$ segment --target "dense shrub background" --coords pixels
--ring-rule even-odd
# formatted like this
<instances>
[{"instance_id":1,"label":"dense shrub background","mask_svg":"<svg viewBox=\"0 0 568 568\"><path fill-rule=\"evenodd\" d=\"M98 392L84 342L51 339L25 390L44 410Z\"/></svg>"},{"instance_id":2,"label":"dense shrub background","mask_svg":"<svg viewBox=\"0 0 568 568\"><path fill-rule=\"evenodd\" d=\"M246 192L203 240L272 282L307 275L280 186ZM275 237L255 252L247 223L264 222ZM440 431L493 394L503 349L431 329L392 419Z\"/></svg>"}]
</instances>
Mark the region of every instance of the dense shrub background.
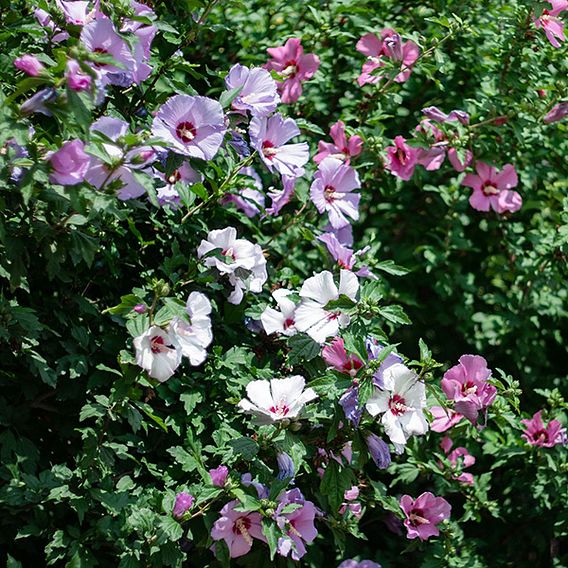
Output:
<instances>
[{"instance_id":1,"label":"dense shrub background","mask_svg":"<svg viewBox=\"0 0 568 568\"><path fill-rule=\"evenodd\" d=\"M420 337L443 367L427 369L433 386L462 353L482 353L503 385L485 430L463 427L458 434L476 458L474 487L466 488L436 472L440 434L415 440L385 473L366 465L367 475L384 484L390 496L431 490L448 498L454 507L450 527L437 542L418 545L388 531L382 521L387 504L369 489L367 509L358 529L318 524L321 535L302 562L307 566L332 566L357 554L380 561L383 566L564 566L568 562L565 448L534 451L520 438L520 418L546 407L552 417L565 418L567 316L568 182L566 121L545 125L542 119L555 102L568 97L566 48L554 49L531 21L536 2L411 1L157 1L152 4L162 27L152 47L153 75L139 87L109 89L102 107L83 99L59 105L54 117L22 117L17 108L41 83L15 74L12 59L29 51L59 61L61 46L51 49L32 13L37 5L54 10L51 2L0 1L1 81L0 284L1 558L11 566L214 566L216 562L204 544L216 513L190 523L191 536L169 515L176 490L202 482L199 472L225 462L238 473L276 467L274 452L261 439L250 456L230 442L255 432L234 408L249 380L289 374L293 368L312 380L326 373L320 358L308 363L288 360L282 343L245 331L244 317L257 317L269 300L268 289L279 282L296 289L313 272L332 267L322 246L314 240L324 223L307 196L314 167L297 185L295 199L279 218L249 219L235 210L210 202L182 225L183 213L157 208L144 199L121 202L84 184L66 188L49 184L45 154L69 138L85 138L91 121L104 113L120 116L137 129L148 129L153 111L174 93L202 94L218 99L225 87L222 77L234 63L263 66L267 48L282 45L288 37L301 37L306 51L318 54L322 64L298 103L279 108L297 121L313 152L338 118L365 139L364 154L354 163L362 180L361 220L354 226L357 249L370 244L372 262L391 261L410 270L406 276L379 272L384 303L402 304L413 325L382 324L392 344L411 359L419 359ZM421 118L422 107L468 110L476 127L469 130L476 158L498 165L515 164L524 207L510 217L481 213L470 208L460 175L447 167L430 173L419 167L410 182L402 182L383 169L384 150L398 134L408 138ZM162 386L144 378L127 353L133 351L122 314L107 312L132 291L149 304L158 279L168 283L171 293L184 300L192 289L206 290L213 302L214 343L204 367L185 368ZM235 307L225 302L221 291L202 278L195 249L208 230L230 225L268 251L269 279L263 295ZM422 54L408 82L380 88L355 84L364 58L354 47L361 35L391 26L420 45ZM206 166L204 186L212 192L238 163L230 151ZM28 147L27 171L18 185L9 179L15 160L5 144L11 137ZM305 493L319 492L310 464L296 480ZM260 547L241 561L251 566L268 566L267 552ZM313 442L298 438L289 450L303 456ZM127 2L102 2L109 14L120 15ZM264 187L277 183L263 170ZM344 442L339 434L329 445L337 449ZM275 566L293 562L276 558ZM172 56L180 48L184 59Z\"/></svg>"}]
</instances>

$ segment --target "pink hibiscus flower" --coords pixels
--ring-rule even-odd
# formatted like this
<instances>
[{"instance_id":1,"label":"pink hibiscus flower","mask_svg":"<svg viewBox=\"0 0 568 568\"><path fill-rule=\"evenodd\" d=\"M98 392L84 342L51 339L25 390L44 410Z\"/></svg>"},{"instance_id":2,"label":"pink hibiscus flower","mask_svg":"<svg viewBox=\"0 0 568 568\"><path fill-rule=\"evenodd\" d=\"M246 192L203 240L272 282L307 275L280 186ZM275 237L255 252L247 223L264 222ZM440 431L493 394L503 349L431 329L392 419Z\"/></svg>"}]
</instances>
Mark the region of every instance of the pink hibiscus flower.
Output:
<instances>
[{"instance_id":1,"label":"pink hibiscus flower","mask_svg":"<svg viewBox=\"0 0 568 568\"><path fill-rule=\"evenodd\" d=\"M408 495L401 496L400 505L406 516L404 523L407 529L407 539L413 539L418 538L423 541L433 536L439 536L439 530L437 525L450 517L451 510L451 506L443 497L435 497L431 492L424 492L415 500Z\"/></svg>"},{"instance_id":2,"label":"pink hibiscus flower","mask_svg":"<svg viewBox=\"0 0 568 568\"><path fill-rule=\"evenodd\" d=\"M548 0L552 7L551 9L544 9L540 17L534 20L535 27L539 29L542 28L550 43L556 48L561 47L561 42L565 41L564 30L564 22L558 17L560 13L568 9L568 0Z\"/></svg>"},{"instance_id":3,"label":"pink hibiscus flower","mask_svg":"<svg viewBox=\"0 0 568 568\"><path fill-rule=\"evenodd\" d=\"M474 484L474 479L472 474L461 471L474 465L476 460L475 457L470 454L466 448L462 447L458 447L452 450L453 442L449 436L445 436L441 441L440 445L444 452L447 456L449 461L454 468L458 470L453 474L453 478L465 484L472 485Z\"/></svg>"},{"instance_id":4,"label":"pink hibiscus flower","mask_svg":"<svg viewBox=\"0 0 568 568\"><path fill-rule=\"evenodd\" d=\"M384 61L384 57L401 63L401 72L395 77L394 81L401 83L407 81L411 74L413 65L418 58L420 52L418 46L410 40L403 43L401 37L395 30L388 28L381 31L381 38L374 34L368 33L359 40L356 45L356 49L368 57L367 61L363 64L362 72L358 78L358 84L362 86L367 83L376 84L383 76L371 74L377 69L385 65Z\"/></svg>"},{"instance_id":5,"label":"pink hibiscus flower","mask_svg":"<svg viewBox=\"0 0 568 568\"><path fill-rule=\"evenodd\" d=\"M266 538L262 532L261 521L261 515L256 512L238 512L234 509L240 504L238 500L233 500L226 504L221 510L221 517L215 522L211 531L211 536L213 540L224 540L228 547L230 556L232 558L243 556L249 552L252 547L254 538L266 543Z\"/></svg>"},{"instance_id":6,"label":"pink hibiscus flower","mask_svg":"<svg viewBox=\"0 0 568 568\"><path fill-rule=\"evenodd\" d=\"M322 141L318 141L318 152L313 159L318 164L327 157L331 157L342 160L348 165L350 161L350 158L358 155L362 152L363 141L361 137L357 135L351 136L348 140L345 133L345 125L342 121L338 121L330 128L330 133L333 143Z\"/></svg>"},{"instance_id":7,"label":"pink hibiscus flower","mask_svg":"<svg viewBox=\"0 0 568 568\"><path fill-rule=\"evenodd\" d=\"M542 410L533 415L532 419L525 419L521 421L525 428L522 436L530 445L549 448L556 445L567 444L566 430L558 420L551 420L545 428L542 418Z\"/></svg>"},{"instance_id":8,"label":"pink hibiscus flower","mask_svg":"<svg viewBox=\"0 0 568 568\"><path fill-rule=\"evenodd\" d=\"M281 75L283 79L278 85L278 91L281 97L281 101L286 104L296 102L302 94L302 82L311 79L319 67L320 63L319 58L314 54L304 54L300 38L289 38L284 46L266 49L268 53L272 58L265 66L266 69L275 71Z\"/></svg>"},{"instance_id":9,"label":"pink hibiscus flower","mask_svg":"<svg viewBox=\"0 0 568 568\"><path fill-rule=\"evenodd\" d=\"M464 416L475 425L477 421L478 413L484 410L494 402L497 391L495 387L486 381L491 376L491 372L487 367L487 362L483 357L475 355L462 355L459 360L459 364L446 371L441 382L441 386L448 399L455 401L455 410Z\"/></svg>"},{"instance_id":10,"label":"pink hibiscus flower","mask_svg":"<svg viewBox=\"0 0 568 568\"><path fill-rule=\"evenodd\" d=\"M500 173L494 168L483 162L476 162L475 167L477 174L467 174L463 180L462 185L474 189L469 201L471 206L476 210L486 212L492 209L500 214L507 212L516 212L522 207L522 198L520 194L512 189L518 185L518 178L514 166L510 164L506 164Z\"/></svg>"},{"instance_id":11,"label":"pink hibiscus flower","mask_svg":"<svg viewBox=\"0 0 568 568\"><path fill-rule=\"evenodd\" d=\"M568 115L568 102L560 102L553 107L545 116L543 120L546 124L552 123L561 120Z\"/></svg>"},{"instance_id":12,"label":"pink hibiscus flower","mask_svg":"<svg viewBox=\"0 0 568 568\"><path fill-rule=\"evenodd\" d=\"M434 406L429 409L433 417L433 420L430 425L431 430L439 433L444 432L456 425L463 419L463 415L450 408L445 408L441 406Z\"/></svg>"},{"instance_id":13,"label":"pink hibiscus flower","mask_svg":"<svg viewBox=\"0 0 568 568\"><path fill-rule=\"evenodd\" d=\"M387 147L387 161L385 168L391 172L391 174L403 180L407 181L412 177L415 168L418 163L419 154L419 150L408 145L405 138L401 136L396 136L394 140L394 146Z\"/></svg>"},{"instance_id":14,"label":"pink hibiscus flower","mask_svg":"<svg viewBox=\"0 0 568 568\"><path fill-rule=\"evenodd\" d=\"M329 366L338 371L349 375L355 377L357 372L365 365L357 355L348 354L345 348L344 341L341 337L335 337L330 344L325 346L322 351L322 357Z\"/></svg>"}]
</instances>

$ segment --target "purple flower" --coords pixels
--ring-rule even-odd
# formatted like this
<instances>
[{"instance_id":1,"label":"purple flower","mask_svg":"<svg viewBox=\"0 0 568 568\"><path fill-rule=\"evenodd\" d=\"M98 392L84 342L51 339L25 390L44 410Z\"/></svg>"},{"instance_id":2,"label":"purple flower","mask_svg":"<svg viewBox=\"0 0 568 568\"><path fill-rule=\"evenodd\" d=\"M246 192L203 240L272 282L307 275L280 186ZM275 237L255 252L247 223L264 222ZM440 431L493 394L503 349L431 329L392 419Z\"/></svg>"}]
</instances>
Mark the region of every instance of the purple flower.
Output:
<instances>
[{"instance_id":1,"label":"purple flower","mask_svg":"<svg viewBox=\"0 0 568 568\"><path fill-rule=\"evenodd\" d=\"M407 529L407 538L412 539L418 538L423 541L433 536L439 536L439 530L436 526L450 517L451 511L451 506L443 497L435 497L431 492L424 492L415 501L408 495L401 496L400 505L406 516L404 523Z\"/></svg>"},{"instance_id":2,"label":"purple flower","mask_svg":"<svg viewBox=\"0 0 568 568\"><path fill-rule=\"evenodd\" d=\"M395 353L389 353L375 372L373 376L373 384L379 388L384 388L383 374L389 367L395 364L404 362L403 359ZM377 340L369 336L365 341L369 358L369 360L376 359L378 358L380 353L384 348Z\"/></svg>"},{"instance_id":3,"label":"purple flower","mask_svg":"<svg viewBox=\"0 0 568 568\"><path fill-rule=\"evenodd\" d=\"M211 531L211 536L213 540L224 540L229 550L230 557L235 558L246 555L252 547L254 538L266 543L266 539L262 531L261 521L262 517L258 512L239 512L234 509L240 505L239 500L233 500L226 504L221 510L221 517L215 522Z\"/></svg>"},{"instance_id":4,"label":"purple flower","mask_svg":"<svg viewBox=\"0 0 568 568\"><path fill-rule=\"evenodd\" d=\"M80 65L76 60L71 59L67 63L65 77L69 88L74 91L83 91L90 90L93 79L89 74L82 72Z\"/></svg>"},{"instance_id":5,"label":"purple flower","mask_svg":"<svg viewBox=\"0 0 568 568\"><path fill-rule=\"evenodd\" d=\"M204 160L211 160L219 150L226 132L223 110L219 102L209 98L200 96L176 95L168 100L158 111L152 125L152 135L168 143L171 149L181 154Z\"/></svg>"},{"instance_id":6,"label":"purple flower","mask_svg":"<svg viewBox=\"0 0 568 568\"><path fill-rule=\"evenodd\" d=\"M229 469L225 466L221 465L216 468L209 470L211 481L212 484L217 487L224 487L228 477Z\"/></svg>"},{"instance_id":7,"label":"purple flower","mask_svg":"<svg viewBox=\"0 0 568 568\"><path fill-rule=\"evenodd\" d=\"M4 148L0 148L0 153L4 153L8 154L9 163L8 164L8 170L10 173L10 180L18 184L29 169L14 165L11 162L20 158L28 157L29 153L26 147L19 144L13 138L6 141Z\"/></svg>"},{"instance_id":8,"label":"purple flower","mask_svg":"<svg viewBox=\"0 0 568 568\"><path fill-rule=\"evenodd\" d=\"M347 419L352 423L355 428L358 428L363 412L363 408L359 406L358 389L356 385L348 388L340 398L339 403L342 408Z\"/></svg>"},{"instance_id":9,"label":"purple flower","mask_svg":"<svg viewBox=\"0 0 568 568\"><path fill-rule=\"evenodd\" d=\"M235 150L239 157L243 158L250 157L251 151L247 143L242 134L241 134L235 130L230 130L230 138L227 143Z\"/></svg>"},{"instance_id":10,"label":"purple flower","mask_svg":"<svg viewBox=\"0 0 568 568\"><path fill-rule=\"evenodd\" d=\"M349 224L343 227L337 229L333 227L329 223L322 229L326 233L332 233L336 238L339 243L343 246L348 247L352 247L354 242L353 235L353 230L351 225Z\"/></svg>"},{"instance_id":11,"label":"purple flower","mask_svg":"<svg viewBox=\"0 0 568 568\"><path fill-rule=\"evenodd\" d=\"M84 143L80 140L66 141L59 150L50 155L49 160L53 170L49 178L52 183L68 186L80 183L84 180L92 158L84 152Z\"/></svg>"},{"instance_id":12,"label":"purple flower","mask_svg":"<svg viewBox=\"0 0 568 568\"><path fill-rule=\"evenodd\" d=\"M43 64L33 55L26 54L19 57L14 60L14 66L18 69L33 77L39 76L45 68Z\"/></svg>"},{"instance_id":13,"label":"purple flower","mask_svg":"<svg viewBox=\"0 0 568 568\"><path fill-rule=\"evenodd\" d=\"M159 205L163 207L168 206L174 208L180 207L181 199L176 187L177 183L192 185L203 180L203 176L189 165L189 163L184 161L177 169L173 170L171 174L167 176L163 173L156 170L154 175L165 182L165 186L161 187L157 189L157 196Z\"/></svg>"},{"instance_id":14,"label":"purple flower","mask_svg":"<svg viewBox=\"0 0 568 568\"><path fill-rule=\"evenodd\" d=\"M277 216L285 205L289 203L294 194L295 188L296 178L284 175L282 176L283 190L273 190L268 192L268 195L271 199L271 206L265 210L267 214L273 216Z\"/></svg>"},{"instance_id":15,"label":"purple flower","mask_svg":"<svg viewBox=\"0 0 568 568\"><path fill-rule=\"evenodd\" d=\"M119 141L128 131L129 127L127 123L119 119L108 117L102 117L91 125L91 131L100 133L115 143L103 143L104 149L113 160L122 161L122 165L112 169L98 158L91 158L91 164L86 175L86 180L95 187L100 189L119 179L122 185L117 194L118 199L125 200L139 197L145 193L145 187L137 180L132 171L134 169L138 169L144 166L155 157L155 153L150 148L138 148L129 152L125 156L123 151L119 146Z\"/></svg>"},{"instance_id":16,"label":"purple flower","mask_svg":"<svg viewBox=\"0 0 568 568\"><path fill-rule=\"evenodd\" d=\"M247 177L249 182L248 186L238 189L236 194L227 194L222 198L221 203L225 204L230 203L234 203L236 207L244 212L247 217L251 218L260 213L261 209L263 209L265 200L264 196L261 192L262 188L262 182L255 170L251 167L247 167L240 170L239 174Z\"/></svg>"},{"instance_id":17,"label":"purple flower","mask_svg":"<svg viewBox=\"0 0 568 568\"><path fill-rule=\"evenodd\" d=\"M242 88L232 103L232 108L241 111L248 111L254 116L258 116L262 117L270 115L276 108L280 100L277 90L276 83L267 70L260 68L254 68L250 69L240 64L236 64L230 69L229 73L225 79L226 86L230 89Z\"/></svg>"},{"instance_id":18,"label":"purple flower","mask_svg":"<svg viewBox=\"0 0 568 568\"><path fill-rule=\"evenodd\" d=\"M309 148L307 143L285 144L292 138L299 135L300 131L294 120L290 118L285 118L279 112L270 118L254 116L249 127L249 132L252 146L258 151L261 158L270 171L274 169L284 176L298 177L304 174L304 166L309 159Z\"/></svg>"},{"instance_id":19,"label":"purple flower","mask_svg":"<svg viewBox=\"0 0 568 568\"><path fill-rule=\"evenodd\" d=\"M105 17L93 21L83 27L80 37L81 42L88 51L92 53L110 55L121 67L108 63L96 62L92 64L94 69L102 75L104 82L120 86L127 86L133 83L133 73L136 69L137 64L127 44L118 34L111 21Z\"/></svg>"},{"instance_id":20,"label":"purple flower","mask_svg":"<svg viewBox=\"0 0 568 568\"><path fill-rule=\"evenodd\" d=\"M57 97L57 92L52 86L39 91L23 103L20 107L20 111L24 116L38 112L47 116L52 116L52 113L45 105L54 101Z\"/></svg>"},{"instance_id":21,"label":"purple flower","mask_svg":"<svg viewBox=\"0 0 568 568\"><path fill-rule=\"evenodd\" d=\"M193 505L194 497L186 492L179 492L176 496L174 507L172 513L175 518L181 518Z\"/></svg>"},{"instance_id":22,"label":"purple flower","mask_svg":"<svg viewBox=\"0 0 568 568\"><path fill-rule=\"evenodd\" d=\"M138 84L146 79L150 74L152 69L147 63L150 56L151 45L158 29L155 25L146 25L138 20L127 19L122 26L120 32L131 32L136 36L137 40L134 46L133 54L137 64L132 76L133 82ZM131 0L130 4L137 19L142 17L151 19L155 18L155 14L153 10L144 4Z\"/></svg>"},{"instance_id":23,"label":"purple flower","mask_svg":"<svg viewBox=\"0 0 568 568\"><path fill-rule=\"evenodd\" d=\"M298 560L304 556L306 552L305 544L310 544L316 537L318 533L314 525L314 521L316 514L316 508L312 502L306 500L299 489L293 489L281 494L278 498L279 504L275 514L277 523L280 529L284 532L286 536L279 539L278 544L278 553L283 556L287 556L291 553L292 559ZM285 511L285 507L290 504L296 504L301 506L288 513Z\"/></svg>"},{"instance_id":24,"label":"purple flower","mask_svg":"<svg viewBox=\"0 0 568 568\"><path fill-rule=\"evenodd\" d=\"M54 43L58 43L67 39L70 37L68 33L58 28L48 12L44 10L38 8L34 11L34 15L40 25L48 29L52 32L51 41Z\"/></svg>"},{"instance_id":25,"label":"purple flower","mask_svg":"<svg viewBox=\"0 0 568 568\"><path fill-rule=\"evenodd\" d=\"M277 453L277 461L279 469L279 472L276 479L280 480L284 480L288 479L293 480L295 473L295 468L294 463L292 459L288 454L284 452Z\"/></svg>"},{"instance_id":26,"label":"purple flower","mask_svg":"<svg viewBox=\"0 0 568 568\"><path fill-rule=\"evenodd\" d=\"M89 11L89 2L82 0L69 1L67 0L56 0L56 3L63 13L68 24L79 26L83 26L95 17L95 10Z\"/></svg>"},{"instance_id":27,"label":"purple flower","mask_svg":"<svg viewBox=\"0 0 568 568\"><path fill-rule=\"evenodd\" d=\"M360 199L360 195L351 192L361 186L358 174L352 167L334 158L326 158L320 163L310 190L310 198L320 213L328 212L330 224L336 229L350 224L348 217L354 220L359 218L358 206Z\"/></svg>"},{"instance_id":28,"label":"purple flower","mask_svg":"<svg viewBox=\"0 0 568 568\"><path fill-rule=\"evenodd\" d=\"M434 122L443 123L449 121L458 121L465 125L469 123L470 118L468 113L464 111L458 110L452 110L448 115L436 107L434 106L430 106L422 109L422 113L429 119L436 121Z\"/></svg>"},{"instance_id":29,"label":"purple flower","mask_svg":"<svg viewBox=\"0 0 568 568\"><path fill-rule=\"evenodd\" d=\"M256 482L252 480L252 476L250 473L246 473L241 476L241 483L246 487L253 486L257 493L259 499L267 499L270 493L269 488L260 482Z\"/></svg>"},{"instance_id":30,"label":"purple flower","mask_svg":"<svg viewBox=\"0 0 568 568\"><path fill-rule=\"evenodd\" d=\"M561 102L555 105L546 115L542 121L547 124L559 121L563 119L564 117L568 116L568 101L564 101L566 102Z\"/></svg>"},{"instance_id":31,"label":"purple flower","mask_svg":"<svg viewBox=\"0 0 568 568\"><path fill-rule=\"evenodd\" d=\"M371 432L366 439L367 446L370 454L376 466L380 469L387 469L391 462L391 455L387 444L383 440Z\"/></svg>"},{"instance_id":32,"label":"purple flower","mask_svg":"<svg viewBox=\"0 0 568 568\"><path fill-rule=\"evenodd\" d=\"M370 560L357 561L353 559L350 559L342 561L338 568L381 568L380 565Z\"/></svg>"}]
</instances>

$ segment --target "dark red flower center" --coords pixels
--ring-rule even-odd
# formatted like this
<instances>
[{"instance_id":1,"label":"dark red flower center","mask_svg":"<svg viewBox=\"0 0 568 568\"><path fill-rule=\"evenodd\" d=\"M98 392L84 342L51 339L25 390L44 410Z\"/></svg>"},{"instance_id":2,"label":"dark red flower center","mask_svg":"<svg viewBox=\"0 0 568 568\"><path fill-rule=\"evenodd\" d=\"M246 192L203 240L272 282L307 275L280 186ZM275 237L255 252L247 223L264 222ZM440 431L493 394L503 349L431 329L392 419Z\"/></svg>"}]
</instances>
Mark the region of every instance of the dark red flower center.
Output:
<instances>
[{"instance_id":1,"label":"dark red flower center","mask_svg":"<svg viewBox=\"0 0 568 568\"><path fill-rule=\"evenodd\" d=\"M98 47L93 50L94 53L104 54L108 54L109 52L105 49L101 47ZM95 67L99 68L107 66L107 64L99 62L96 62L94 63Z\"/></svg>"},{"instance_id":2,"label":"dark red flower center","mask_svg":"<svg viewBox=\"0 0 568 568\"><path fill-rule=\"evenodd\" d=\"M332 203L337 198L335 194L336 193L336 189L332 186L330 185L326 185L324 189L324 198L328 203Z\"/></svg>"},{"instance_id":3,"label":"dark red flower center","mask_svg":"<svg viewBox=\"0 0 568 568\"><path fill-rule=\"evenodd\" d=\"M404 398L397 394L394 394L389 401L389 408L392 413L396 416L402 415L407 411L407 407Z\"/></svg>"},{"instance_id":4,"label":"dark red flower center","mask_svg":"<svg viewBox=\"0 0 568 568\"><path fill-rule=\"evenodd\" d=\"M191 122L187 121L183 121L176 126L176 135L182 142L187 143L191 142L197 135L197 131L195 127Z\"/></svg>"},{"instance_id":5,"label":"dark red flower center","mask_svg":"<svg viewBox=\"0 0 568 568\"><path fill-rule=\"evenodd\" d=\"M265 140L262 145L262 150L263 154L267 159L272 160L275 155L277 152L272 142L268 140Z\"/></svg>"},{"instance_id":6,"label":"dark red flower center","mask_svg":"<svg viewBox=\"0 0 568 568\"><path fill-rule=\"evenodd\" d=\"M290 79L294 78L298 71L298 68L296 60L291 60L287 62L286 62L283 69L281 73L282 76L288 79Z\"/></svg>"},{"instance_id":7,"label":"dark red flower center","mask_svg":"<svg viewBox=\"0 0 568 568\"><path fill-rule=\"evenodd\" d=\"M236 519L232 529L233 533L238 535L243 534L244 531L248 531L251 526L251 520L247 517L240 517Z\"/></svg>"},{"instance_id":8,"label":"dark red flower center","mask_svg":"<svg viewBox=\"0 0 568 568\"><path fill-rule=\"evenodd\" d=\"M424 517L424 512L420 509L412 509L409 515L409 519L410 523L415 527L426 524L430 524L430 521Z\"/></svg>"},{"instance_id":9,"label":"dark red flower center","mask_svg":"<svg viewBox=\"0 0 568 568\"><path fill-rule=\"evenodd\" d=\"M286 319L283 325L284 330L286 330L293 326L295 323L294 319L293 318L289 318L287 319Z\"/></svg>"},{"instance_id":10,"label":"dark red flower center","mask_svg":"<svg viewBox=\"0 0 568 568\"><path fill-rule=\"evenodd\" d=\"M342 371L353 376L354 376L359 369L363 367L363 364L361 360L355 357L349 357L347 361L343 365Z\"/></svg>"},{"instance_id":11,"label":"dark red flower center","mask_svg":"<svg viewBox=\"0 0 568 568\"><path fill-rule=\"evenodd\" d=\"M534 437L535 442L547 443L549 440L549 435L547 431L543 429L541 429L533 434L533 439Z\"/></svg>"},{"instance_id":12,"label":"dark red flower center","mask_svg":"<svg viewBox=\"0 0 568 568\"><path fill-rule=\"evenodd\" d=\"M234 249L231 247L222 250L222 254L223 256L231 258L233 261L236 260L236 255Z\"/></svg>"},{"instance_id":13,"label":"dark red flower center","mask_svg":"<svg viewBox=\"0 0 568 568\"><path fill-rule=\"evenodd\" d=\"M177 169L172 172L172 173L167 179L168 183L170 184L174 184L180 181L181 179L181 173Z\"/></svg>"},{"instance_id":14,"label":"dark red flower center","mask_svg":"<svg viewBox=\"0 0 568 568\"><path fill-rule=\"evenodd\" d=\"M407 155L406 151L402 148L398 148L396 152L396 156L399 161L403 166L406 164L407 160Z\"/></svg>"},{"instance_id":15,"label":"dark red flower center","mask_svg":"<svg viewBox=\"0 0 568 568\"><path fill-rule=\"evenodd\" d=\"M285 401L281 399L277 404L270 407L269 411L279 416L286 416L290 410Z\"/></svg>"},{"instance_id":16,"label":"dark red flower center","mask_svg":"<svg viewBox=\"0 0 568 568\"><path fill-rule=\"evenodd\" d=\"M482 192L487 196L491 196L496 195L500 193L500 190L494 185L489 181L487 181L483 183L482 188Z\"/></svg>"},{"instance_id":17,"label":"dark red flower center","mask_svg":"<svg viewBox=\"0 0 568 568\"><path fill-rule=\"evenodd\" d=\"M465 396L472 394L476 394L477 392L477 385L475 384L471 381L466 381L462 386L462 394Z\"/></svg>"},{"instance_id":18,"label":"dark red flower center","mask_svg":"<svg viewBox=\"0 0 568 568\"><path fill-rule=\"evenodd\" d=\"M164 338L160 336L155 336L151 338L150 344L152 353L156 354L159 353L163 352L163 351L168 348L165 346Z\"/></svg>"}]
</instances>

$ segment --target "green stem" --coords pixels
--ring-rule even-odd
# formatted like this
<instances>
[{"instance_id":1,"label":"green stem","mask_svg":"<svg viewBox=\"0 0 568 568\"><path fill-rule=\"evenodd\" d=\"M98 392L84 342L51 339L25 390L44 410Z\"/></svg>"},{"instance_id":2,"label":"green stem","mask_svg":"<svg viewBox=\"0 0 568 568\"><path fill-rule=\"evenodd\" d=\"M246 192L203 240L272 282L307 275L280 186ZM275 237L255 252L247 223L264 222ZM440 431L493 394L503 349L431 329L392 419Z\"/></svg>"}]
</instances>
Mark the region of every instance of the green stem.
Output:
<instances>
[{"instance_id":1,"label":"green stem","mask_svg":"<svg viewBox=\"0 0 568 568\"><path fill-rule=\"evenodd\" d=\"M252 162L257 152L255 152L237 164L226 179L222 183L213 193L200 203L188 211L181 220L181 223L185 223L190 217L212 201L222 197L226 188L234 179L242 168L249 166Z\"/></svg>"}]
</instances>

